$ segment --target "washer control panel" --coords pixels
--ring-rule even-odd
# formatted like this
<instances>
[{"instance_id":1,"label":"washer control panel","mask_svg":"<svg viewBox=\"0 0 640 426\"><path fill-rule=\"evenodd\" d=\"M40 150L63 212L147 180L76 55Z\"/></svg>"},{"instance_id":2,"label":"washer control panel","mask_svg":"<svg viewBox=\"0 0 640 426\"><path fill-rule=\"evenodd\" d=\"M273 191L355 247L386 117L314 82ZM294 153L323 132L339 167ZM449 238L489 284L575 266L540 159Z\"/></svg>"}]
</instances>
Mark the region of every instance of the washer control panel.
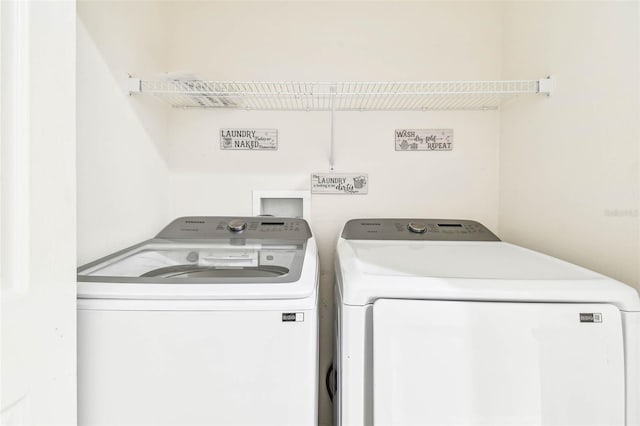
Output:
<instances>
[{"instance_id":1,"label":"washer control panel","mask_svg":"<svg viewBox=\"0 0 640 426\"><path fill-rule=\"evenodd\" d=\"M452 241L501 241L497 236L479 222L468 220L434 219L376 219L357 219L351 220L346 223L342 233L342 238L354 240L397 240Z\"/></svg>"},{"instance_id":2,"label":"washer control panel","mask_svg":"<svg viewBox=\"0 0 640 426\"><path fill-rule=\"evenodd\" d=\"M257 217L184 217L176 219L161 231L156 237L162 239L260 239L283 240L294 240L305 241L312 236L309 225L304 219L259 216Z\"/></svg>"}]
</instances>

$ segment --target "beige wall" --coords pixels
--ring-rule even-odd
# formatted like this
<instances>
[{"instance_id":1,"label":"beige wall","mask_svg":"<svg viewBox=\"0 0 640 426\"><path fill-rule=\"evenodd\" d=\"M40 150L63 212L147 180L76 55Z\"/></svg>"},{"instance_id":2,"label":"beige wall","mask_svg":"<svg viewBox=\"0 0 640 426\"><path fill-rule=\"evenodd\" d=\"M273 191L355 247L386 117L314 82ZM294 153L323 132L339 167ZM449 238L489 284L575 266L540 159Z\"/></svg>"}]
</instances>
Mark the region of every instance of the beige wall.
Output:
<instances>
[{"instance_id":1,"label":"beige wall","mask_svg":"<svg viewBox=\"0 0 640 426\"><path fill-rule=\"evenodd\" d=\"M638 3L468 2L125 2L86 2L79 6L78 47L78 244L79 264L155 234L168 220L180 215L250 215L252 190L308 190L310 173L329 170L329 113L171 110L150 97L125 97L126 73L154 79L163 71L179 71L219 80L425 80L539 78L552 73L558 80L554 97L522 97L495 112L336 113L336 172L368 172L371 192L365 196L312 196L312 224L321 252L321 376L326 370L332 351L333 251L344 221L358 216L453 217L480 220L506 240L546 252L637 285L639 277L638 176ZM408 153L393 151L394 128L454 128L454 151L447 153ZM220 127L266 127L279 129L278 152L223 152L218 149ZM321 383L320 425L330 425L330 406Z\"/></svg>"},{"instance_id":2,"label":"beige wall","mask_svg":"<svg viewBox=\"0 0 640 426\"><path fill-rule=\"evenodd\" d=\"M640 288L639 206L640 180L638 164L640 140L639 2L550 3L532 2L505 5L503 43L503 77L507 79L527 75L554 75L557 81L557 88L552 98L510 104L502 109L500 145L500 210L499 231L502 238L570 261L613 277Z\"/></svg>"},{"instance_id":3,"label":"beige wall","mask_svg":"<svg viewBox=\"0 0 640 426\"><path fill-rule=\"evenodd\" d=\"M77 42L77 131L78 263L82 264L147 238L156 233L168 220L168 167L166 161L166 118L168 110L153 99L138 97L132 98L127 95L128 73L155 74L165 68L166 30L165 25L167 17L162 3L131 2L102 2L82 1L78 3Z\"/></svg>"},{"instance_id":4,"label":"beige wall","mask_svg":"<svg viewBox=\"0 0 640 426\"><path fill-rule=\"evenodd\" d=\"M360 80L418 80L487 79L496 78L500 68L501 23L498 5L490 2L417 2L395 1L386 2L296 1L287 2L261 1L250 2L180 1L173 3L171 25L167 27L170 35L170 70L193 71L211 79L226 80Z\"/></svg>"}]
</instances>

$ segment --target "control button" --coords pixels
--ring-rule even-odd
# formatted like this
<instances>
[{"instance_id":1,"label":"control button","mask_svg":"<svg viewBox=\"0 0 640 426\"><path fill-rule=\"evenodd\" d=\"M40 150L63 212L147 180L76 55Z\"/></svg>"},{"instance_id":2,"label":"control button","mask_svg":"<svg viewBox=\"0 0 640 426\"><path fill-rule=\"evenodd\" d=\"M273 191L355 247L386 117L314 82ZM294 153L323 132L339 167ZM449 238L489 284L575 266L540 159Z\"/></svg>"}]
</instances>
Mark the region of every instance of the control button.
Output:
<instances>
[{"instance_id":1,"label":"control button","mask_svg":"<svg viewBox=\"0 0 640 426\"><path fill-rule=\"evenodd\" d=\"M246 229L247 225L248 224L244 221L240 219L234 219L229 222L228 227L229 230L236 233L241 232Z\"/></svg>"},{"instance_id":2,"label":"control button","mask_svg":"<svg viewBox=\"0 0 640 426\"><path fill-rule=\"evenodd\" d=\"M426 226L424 223L418 222L410 222L408 225L409 232L410 231L414 233L424 233L426 230Z\"/></svg>"},{"instance_id":3,"label":"control button","mask_svg":"<svg viewBox=\"0 0 640 426\"><path fill-rule=\"evenodd\" d=\"M193 251L189 253L188 252L187 258L186 256L187 261L193 263L198 261L199 257L199 256L198 252Z\"/></svg>"}]
</instances>

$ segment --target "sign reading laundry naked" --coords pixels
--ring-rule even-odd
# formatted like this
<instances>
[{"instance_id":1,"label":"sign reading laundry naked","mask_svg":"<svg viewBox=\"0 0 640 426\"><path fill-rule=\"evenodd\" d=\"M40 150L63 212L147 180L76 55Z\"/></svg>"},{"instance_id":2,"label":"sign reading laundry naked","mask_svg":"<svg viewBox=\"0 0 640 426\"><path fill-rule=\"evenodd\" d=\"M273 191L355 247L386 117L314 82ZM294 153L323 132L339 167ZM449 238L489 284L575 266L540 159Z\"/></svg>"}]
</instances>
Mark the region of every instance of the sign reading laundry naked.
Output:
<instances>
[{"instance_id":1,"label":"sign reading laundry naked","mask_svg":"<svg viewBox=\"0 0 640 426\"><path fill-rule=\"evenodd\" d=\"M278 133L277 129L259 129L237 128L220 129L220 148L223 150L277 150L277 144Z\"/></svg>"},{"instance_id":2,"label":"sign reading laundry naked","mask_svg":"<svg viewBox=\"0 0 640 426\"><path fill-rule=\"evenodd\" d=\"M363 194L367 194L368 190L368 175L363 173L352 174L338 173L315 173L311 175L311 192L317 194L345 194L350 195Z\"/></svg>"},{"instance_id":3,"label":"sign reading laundry naked","mask_svg":"<svg viewBox=\"0 0 640 426\"><path fill-rule=\"evenodd\" d=\"M453 147L453 129L397 129L395 132L395 151L452 151Z\"/></svg>"}]
</instances>

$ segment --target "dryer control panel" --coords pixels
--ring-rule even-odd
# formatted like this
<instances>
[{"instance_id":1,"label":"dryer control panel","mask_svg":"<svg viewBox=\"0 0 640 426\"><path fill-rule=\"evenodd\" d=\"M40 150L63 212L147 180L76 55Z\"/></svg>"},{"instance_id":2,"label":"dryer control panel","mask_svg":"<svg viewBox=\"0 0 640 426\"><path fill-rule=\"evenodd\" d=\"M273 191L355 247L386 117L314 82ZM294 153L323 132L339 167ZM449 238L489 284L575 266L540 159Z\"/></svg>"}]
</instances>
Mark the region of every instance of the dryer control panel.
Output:
<instances>
[{"instance_id":1,"label":"dryer control panel","mask_svg":"<svg viewBox=\"0 0 640 426\"><path fill-rule=\"evenodd\" d=\"M357 219L351 220L346 223L342 233L342 239L359 240L398 240L437 241L501 241L498 237L483 225L478 222L469 220L435 219L411 219L374 218L370 219Z\"/></svg>"}]
</instances>

